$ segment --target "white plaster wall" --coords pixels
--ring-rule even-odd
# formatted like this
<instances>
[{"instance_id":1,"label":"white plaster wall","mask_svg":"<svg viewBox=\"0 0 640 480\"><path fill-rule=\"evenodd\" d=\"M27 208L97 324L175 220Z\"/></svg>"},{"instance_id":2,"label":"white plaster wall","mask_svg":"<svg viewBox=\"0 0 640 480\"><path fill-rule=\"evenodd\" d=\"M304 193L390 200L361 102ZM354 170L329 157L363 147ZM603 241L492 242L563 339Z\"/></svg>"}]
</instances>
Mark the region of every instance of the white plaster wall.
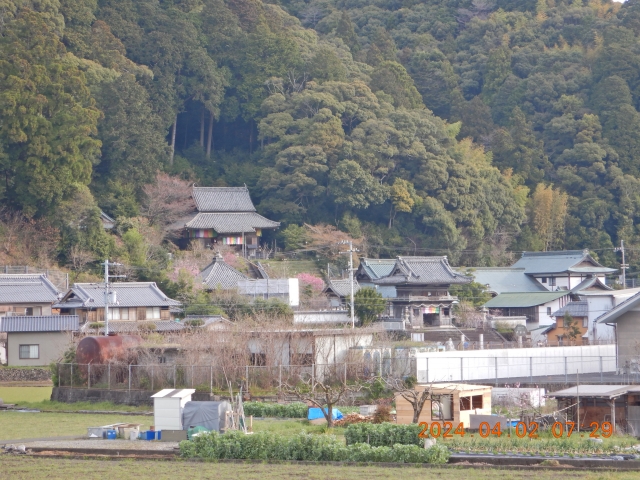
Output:
<instances>
[{"instance_id":1,"label":"white plaster wall","mask_svg":"<svg viewBox=\"0 0 640 480\"><path fill-rule=\"evenodd\" d=\"M601 362L603 372L616 371L616 345L584 346L533 348L438 352L416 352L417 379L421 383L448 381L468 381L497 378L560 375L565 375L565 357L567 374L575 376L576 372L581 373L599 373Z\"/></svg>"}]
</instances>

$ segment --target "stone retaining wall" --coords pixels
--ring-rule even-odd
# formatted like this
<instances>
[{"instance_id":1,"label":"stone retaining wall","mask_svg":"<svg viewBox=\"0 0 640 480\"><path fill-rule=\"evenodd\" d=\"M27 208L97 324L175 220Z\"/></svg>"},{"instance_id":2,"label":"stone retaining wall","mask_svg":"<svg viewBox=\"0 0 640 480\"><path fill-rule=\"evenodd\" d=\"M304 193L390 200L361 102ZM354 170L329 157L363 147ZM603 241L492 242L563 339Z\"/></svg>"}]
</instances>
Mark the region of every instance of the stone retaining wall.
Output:
<instances>
[{"instance_id":1,"label":"stone retaining wall","mask_svg":"<svg viewBox=\"0 0 640 480\"><path fill-rule=\"evenodd\" d=\"M47 368L22 368L0 367L0 383L5 382L39 382L51 380L51 371Z\"/></svg>"}]
</instances>

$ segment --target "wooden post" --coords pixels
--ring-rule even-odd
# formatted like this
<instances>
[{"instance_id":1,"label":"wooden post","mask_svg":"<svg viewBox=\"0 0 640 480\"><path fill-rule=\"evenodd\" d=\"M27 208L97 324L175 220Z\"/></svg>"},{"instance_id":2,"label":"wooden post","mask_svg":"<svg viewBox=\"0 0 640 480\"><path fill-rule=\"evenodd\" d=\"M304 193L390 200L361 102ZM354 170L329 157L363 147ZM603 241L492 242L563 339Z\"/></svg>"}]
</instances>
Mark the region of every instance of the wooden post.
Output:
<instances>
[{"instance_id":1,"label":"wooden post","mask_svg":"<svg viewBox=\"0 0 640 480\"><path fill-rule=\"evenodd\" d=\"M611 407L611 416L612 432L615 433L616 422L615 411L615 398L613 398L610 403Z\"/></svg>"}]
</instances>

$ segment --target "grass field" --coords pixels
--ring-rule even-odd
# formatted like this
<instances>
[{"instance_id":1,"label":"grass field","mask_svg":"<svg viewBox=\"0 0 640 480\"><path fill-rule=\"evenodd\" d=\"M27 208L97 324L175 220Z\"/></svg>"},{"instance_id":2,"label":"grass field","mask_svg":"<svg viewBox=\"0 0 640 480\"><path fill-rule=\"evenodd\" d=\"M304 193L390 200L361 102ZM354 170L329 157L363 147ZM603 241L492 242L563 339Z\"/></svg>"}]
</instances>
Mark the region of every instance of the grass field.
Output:
<instances>
[{"instance_id":1,"label":"grass field","mask_svg":"<svg viewBox=\"0 0 640 480\"><path fill-rule=\"evenodd\" d=\"M15 440L29 438L35 438L76 435L86 435L88 427L105 425L123 422L143 424L146 429L153 423L153 416L129 416L86 414L46 413L25 413L14 411L0 411L0 440Z\"/></svg>"},{"instance_id":2,"label":"grass field","mask_svg":"<svg viewBox=\"0 0 640 480\"><path fill-rule=\"evenodd\" d=\"M322 465L314 466L285 464L205 463L121 460L75 460L9 456L0 456L0 474L3 478L20 479L65 479L72 478L95 479L128 478L151 478L155 480L180 478L199 479L215 478L220 479L266 480L303 478L312 480L329 479L369 480L388 479L436 478L442 480L476 479L481 480L507 479L512 480L554 480L561 476L565 480L630 480L639 478L637 472L590 472L563 470L507 470L489 469L433 468L426 469L413 467L395 468L364 466L344 466Z\"/></svg>"},{"instance_id":3,"label":"grass field","mask_svg":"<svg viewBox=\"0 0 640 480\"><path fill-rule=\"evenodd\" d=\"M0 386L0 398L6 403L37 402L48 400L51 396L52 387L4 387Z\"/></svg>"}]
</instances>

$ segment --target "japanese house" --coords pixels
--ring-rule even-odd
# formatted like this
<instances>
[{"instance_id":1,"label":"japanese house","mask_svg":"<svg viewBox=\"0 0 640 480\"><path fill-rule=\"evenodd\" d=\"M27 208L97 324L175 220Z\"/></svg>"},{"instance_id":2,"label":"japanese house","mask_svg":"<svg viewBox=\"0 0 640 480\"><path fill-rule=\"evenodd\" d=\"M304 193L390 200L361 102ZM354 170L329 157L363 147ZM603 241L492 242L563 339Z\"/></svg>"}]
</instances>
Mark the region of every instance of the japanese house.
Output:
<instances>
[{"instance_id":1,"label":"japanese house","mask_svg":"<svg viewBox=\"0 0 640 480\"><path fill-rule=\"evenodd\" d=\"M615 327L615 336L617 347L617 353L618 369L627 373L640 373L640 291L630 296L623 296L613 297L615 304L613 308L597 318L598 325L609 325Z\"/></svg>"},{"instance_id":2,"label":"japanese house","mask_svg":"<svg viewBox=\"0 0 640 480\"><path fill-rule=\"evenodd\" d=\"M322 292L328 297L332 308L339 308L347 306L349 304L351 295L351 283L349 279L330 279ZM359 291L361 287L357 280L354 280L353 291L355 295Z\"/></svg>"},{"instance_id":3,"label":"japanese house","mask_svg":"<svg viewBox=\"0 0 640 480\"><path fill-rule=\"evenodd\" d=\"M247 187L194 187L192 194L197 209L173 228L182 229L181 247L185 247L192 241L198 242L204 247L212 247L218 245L225 245L236 246L251 257L260 247L260 239L264 230L274 230L281 226L279 222L269 220L257 213Z\"/></svg>"},{"instance_id":4,"label":"japanese house","mask_svg":"<svg viewBox=\"0 0 640 480\"><path fill-rule=\"evenodd\" d=\"M564 290L552 292L548 291L513 293L503 293L493 298L484 304L485 307L494 311L499 311L503 317L526 316L526 328L530 331L536 329L541 326L549 326L553 324L555 320L553 314L572 300L571 292Z\"/></svg>"},{"instance_id":5,"label":"japanese house","mask_svg":"<svg viewBox=\"0 0 640 480\"><path fill-rule=\"evenodd\" d=\"M210 264L199 273L199 278L208 290L232 290L238 288L238 281L247 279L247 276L226 263L221 255L217 253Z\"/></svg>"},{"instance_id":6,"label":"japanese house","mask_svg":"<svg viewBox=\"0 0 640 480\"><path fill-rule=\"evenodd\" d=\"M181 303L166 296L157 286L154 282L115 282L109 284L110 296L108 314L111 328L111 322L132 322L173 320ZM54 308L59 308L61 315L78 315L81 324L105 321L105 285L101 283L75 283L58 304L54 304Z\"/></svg>"},{"instance_id":7,"label":"japanese house","mask_svg":"<svg viewBox=\"0 0 640 480\"><path fill-rule=\"evenodd\" d=\"M491 415L491 395L492 387L480 385L447 383L436 383L429 385L416 385L416 390L421 391L431 388L430 398L426 401L419 417L419 422L425 422L429 424L436 423L442 425L446 422L452 422L454 430L461 422L465 428L470 428L470 415ZM411 424L413 417L413 406L399 394L395 395L397 418L395 423L404 424Z\"/></svg>"},{"instance_id":8,"label":"japanese house","mask_svg":"<svg viewBox=\"0 0 640 480\"><path fill-rule=\"evenodd\" d=\"M567 304L552 314L556 320L554 325L545 332L548 340L557 340L558 344L567 345L589 345L589 336L588 334L589 326L588 305L586 301L574 301ZM568 314L569 319L564 316Z\"/></svg>"},{"instance_id":9,"label":"japanese house","mask_svg":"<svg viewBox=\"0 0 640 480\"><path fill-rule=\"evenodd\" d=\"M47 316L52 314L52 305L59 300L61 295L57 288L48 279L45 275L37 274L0 274L0 316L9 316L13 315L28 316Z\"/></svg>"}]
</instances>

